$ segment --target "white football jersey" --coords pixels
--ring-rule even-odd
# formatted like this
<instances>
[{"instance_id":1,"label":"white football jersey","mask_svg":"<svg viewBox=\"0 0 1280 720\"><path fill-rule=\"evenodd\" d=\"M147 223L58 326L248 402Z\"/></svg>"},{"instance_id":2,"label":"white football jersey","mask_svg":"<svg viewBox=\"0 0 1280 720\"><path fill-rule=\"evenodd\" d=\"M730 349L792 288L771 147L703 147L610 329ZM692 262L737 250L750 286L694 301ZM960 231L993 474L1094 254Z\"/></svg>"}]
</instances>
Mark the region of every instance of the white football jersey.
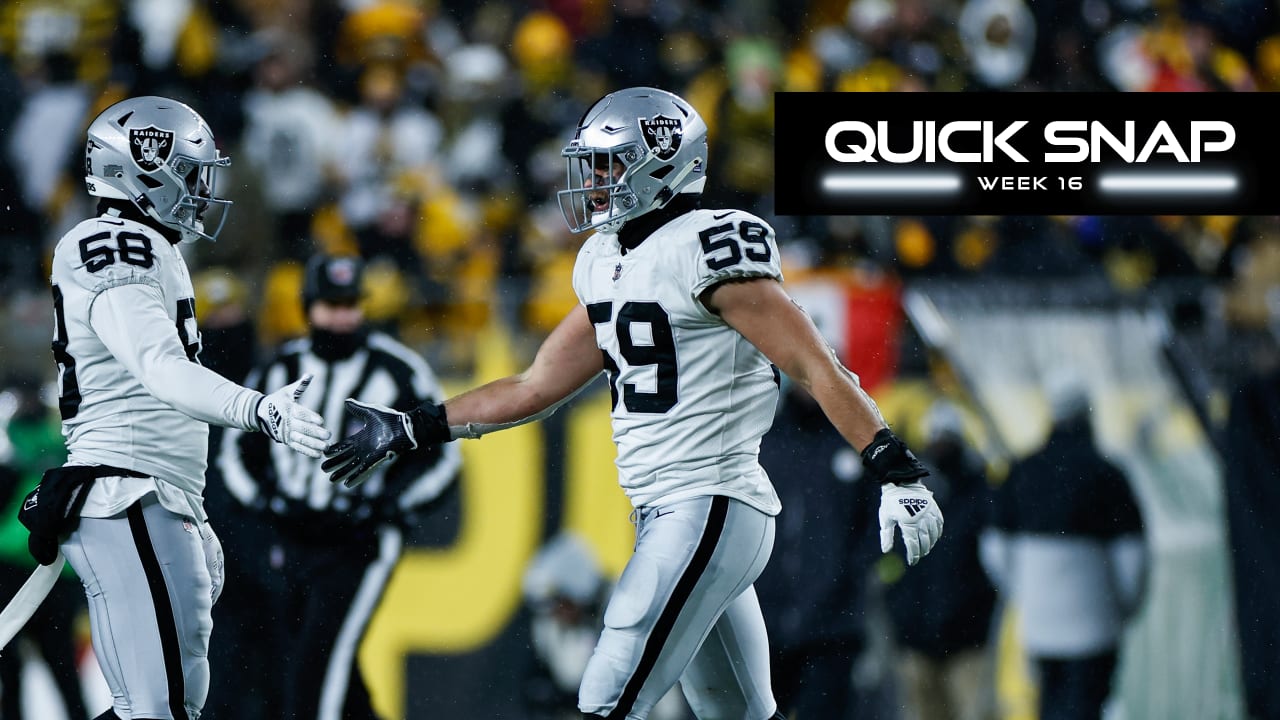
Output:
<instances>
[{"instance_id":1,"label":"white football jersey","mask_svg":"<svg viewBox=\"0 0 1280 720\"><path fill-rule=\"evenodd\" d=\"M254 430L259 393L240 387L198 364L200 341L195 319L194 293L187 266L178 248L153 229L134 221L108 214L80 223L61 238L53 254L51 280L55 311L53 354L58 367L59 401L70 464L105 464L152 475L165 506L197 503L204 489L209 422ZM105 512L144 493L152 484L147 479L128 478L97 483L87 508Z\"/></svg>"},{"instance_id":2,"label":"white football jersey","mask_svg":"<svg viewBox=\"0 0 1280 720\"><path fill-rule=\"evenodd\" d=\"M595 327L597 343L602 351L613 397L612 422L620 484L636 508L700 495L728 495L771 515L780 511L780 502L758 459L761 438L772 425L778 392L778 375L765 355L699 301L700 293L725 279L755 277L783 279L773 229L754 215L734 210L694 210L670 221L623 255L616 234L597 233L585 242L577 257L573 279L574 289Z\"/></svg>"}]
</instances>

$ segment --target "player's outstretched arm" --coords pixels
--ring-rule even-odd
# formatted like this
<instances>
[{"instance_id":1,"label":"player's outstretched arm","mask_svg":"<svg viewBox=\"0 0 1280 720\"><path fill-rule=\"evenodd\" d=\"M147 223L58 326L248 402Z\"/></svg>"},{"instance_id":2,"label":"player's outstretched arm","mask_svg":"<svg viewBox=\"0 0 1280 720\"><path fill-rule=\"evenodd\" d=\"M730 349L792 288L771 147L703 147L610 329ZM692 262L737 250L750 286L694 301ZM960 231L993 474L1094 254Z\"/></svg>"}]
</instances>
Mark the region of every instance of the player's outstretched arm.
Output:
<instances>
[{"instance_id":1,"label":"player's outstretched arm","mask_svg":"<svg viewBox=\"0 0 1280 720\"><path fill-rule=\"evenodd\" d=\"M812 395L833 425L852 446L860 450L869 479L882 485L880 516L882 551L892 550L895 527L901 529L910 565L928 553L942 533L943 519L931 494L919 479L929 473L888 427L873 400L861 388L855 375L844 367L808 315L788 295L780 283L770 277L720 283L703 294L703 303L752 343L783 372Z\"/></svg>"},{"instance_id":2,"label":"player's outstretched arm","mask_svg":"<svg viewBox=\"0 0 1280 720\"><path fill-rule=\"evenodd\" d=\"M249 431L262 430L274 440L311 457L319 458L330 436L320 415L296 402L311 379L307 377L269 395L239 385L191 360L164 309L159 289L147 284L133 283L103 290L94 301L90 322L96 334L111 353L156 398L188 416L207 423Z\"/></svg>"},{"instance_id":3,"label":"player's outstretched arm","mask_svg":"<svg viewBox=\"0 0 1280 720\"><path fill-rule=\"evenodd\" d=\"M460 437L474 437L526 423L547 416L603 370L603 357L595 343L594 329L583 306L576 306L544 341L529 368L521 373L496 380L463 393L443 403L428 403L406 413L349 399L346 404L354 417L363 422L363 427L327 450L322 469L331 475L329 480L355 486L380 465L424 445L447 442Z\"/></svg>"}]
</instances>

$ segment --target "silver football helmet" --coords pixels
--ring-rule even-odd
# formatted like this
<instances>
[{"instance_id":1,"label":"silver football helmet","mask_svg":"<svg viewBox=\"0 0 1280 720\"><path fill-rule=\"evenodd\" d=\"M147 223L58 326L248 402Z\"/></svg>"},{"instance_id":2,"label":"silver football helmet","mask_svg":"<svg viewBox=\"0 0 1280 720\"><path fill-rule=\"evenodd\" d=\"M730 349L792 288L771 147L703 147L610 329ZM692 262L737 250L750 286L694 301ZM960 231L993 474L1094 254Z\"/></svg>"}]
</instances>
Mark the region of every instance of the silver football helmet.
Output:
<instances>
[{"instance_id":1,"label":"silver football helmet","mask_svg":"<svg viewBox=\"0 0 1280 720\"><path fill-rule=\"evenodd\" d=\"M708 151L706 123L691 105L672 93L650 87L636 87L613 92L595 103L580 120L573 139L561 152L567 163L567 187L557 195L568 229L575 233L594 228L606 232L617 232L626 221L667 205L678 192L701 193L705 184L705 168Z\"/></svg>"},{"instance_id":2,"label":"silver football helmet","mask_svg":"<svg viewBox=\"0 0 1280 720\"><path fill-rule=\"evenodd\" d=\"M143 96L120 101L103 111L88 127L85 155L86 184L89 194L100 197L129 200L142 211L162 224L179 232L186 243L201 238L215 240L222 227L231 201L216 197L215 170L230 165L230 160L219 153L213 134L201 116L185 104L165 97ZM212 211L216 217L216 225L205 217ZM206 222L213 226L213 231L206 231Z\"/></svg>"}]
</instances>

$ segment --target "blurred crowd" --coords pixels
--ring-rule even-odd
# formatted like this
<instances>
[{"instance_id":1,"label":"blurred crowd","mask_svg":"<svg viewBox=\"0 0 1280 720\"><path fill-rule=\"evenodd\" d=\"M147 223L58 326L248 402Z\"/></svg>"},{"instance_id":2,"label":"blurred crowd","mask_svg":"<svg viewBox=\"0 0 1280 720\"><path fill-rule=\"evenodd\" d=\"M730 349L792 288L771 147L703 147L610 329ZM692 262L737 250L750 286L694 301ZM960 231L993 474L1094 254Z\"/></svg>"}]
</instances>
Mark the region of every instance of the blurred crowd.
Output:
<instances>
[{"instance_id":1,"label":"blurred crowd","mask_svg":"<svg viewBox=\"0 0 1280 720\"><path fill-rule=\"evenodd\" d=\"M493 322L538 339L576 302L569 279L581 237L567 232L555 197L566 176L561 151L582 111L604 93L633 84L658 86L685 96L709 123L711 175L704 206L741 206L775 225L789 278L831 268L907 281L1078 278L1130 297L1175 284L1174 322L1198 328L1224 352L1203 354L1213 362L1241 361L1240 336L1280 337L1280 216L777 217L773 212L773 104L776 91L1280 91L1280 8L1264 0L719 0L62 0L0 0L0 374L6 385L34 390L28 379L51 377L47 263L58 236L93 210L82 184L84 130L97 112L128 95L157 94L186 101L207 119L231 164L218 191L235 202L218 242L183 246L195 278L199 320L210 347L266 349L307 331L299 299L306 260L317 252L360 255L366 260L367 318L427 355L442 376L466 374L474 336ZM847 668L872 640L853 627L817 648L796 619L794 632L779 631L779 646L795 674L778 682L823 687L804 658L837 656ZM994 588L978 583L973 597L950 594L973 637L953 637L952 658L986 641ZM988 668L935 666L934 652L904 636L894 641L922 655L902 675L902 686L956 672L985 687ZM976 577L978 520L965 529L958 509L952 543L964 556L944 567ZM936 448L932 458L954 498L986 485ZM833 498L854 492L844 445L830 450ZM227 373L244 377L250 354L228 353ZM874 558L849 557L855 573L821 576L858 579ZM971 716L986 717L991 700L970 693ZM536 695L559 693L549 681L525 689ZM572 650L577 636L551 637ZM566 671L549 663L543 681ZM836 608L842 618L862 612L860 608Z\"/></svg>"},{"instance_id":2,"label":"blurred crowd","mask_svg":"<svg viewBox=\"0 0 1280 720\"><path fill-rule=\"evenodd\" d=\"M42 311L24 305L22 289L42 296L46 262L57 236L91 209L81 186L83 130L98 110L127 95L158 94L185 100L205 116L233 163L223 189L236 203L219 242L189 248L191 265L236 284L267 347L304 330L296 299L304 260L316 250L361 254L374 281L369 316L417 346L432 345L448 367L466 365L469 335L494 319L542 335L574 301L568 277L580 238L566 232L555 198L565 173L559 151L584 108L605 92L627 85L656 85L686 96L710 124L712 186L706 204L742 206L774 222L791 268L841 266L896 276L1095 275L1124 292L1140 291L1165 278L1194 278L1225 288L1214 310L1224 323L1265 330L1279 316L1280 225L1274 217L775 217L771 208L774 91L1269 91L1280 87L1280 12L1262 0L1196 3L1173 0L813 0L795 3L628 0L467 1L442 0L7 0L0 4L0 207L1 274L12 345L45 343Z\"/></svg>"}]
</instances>

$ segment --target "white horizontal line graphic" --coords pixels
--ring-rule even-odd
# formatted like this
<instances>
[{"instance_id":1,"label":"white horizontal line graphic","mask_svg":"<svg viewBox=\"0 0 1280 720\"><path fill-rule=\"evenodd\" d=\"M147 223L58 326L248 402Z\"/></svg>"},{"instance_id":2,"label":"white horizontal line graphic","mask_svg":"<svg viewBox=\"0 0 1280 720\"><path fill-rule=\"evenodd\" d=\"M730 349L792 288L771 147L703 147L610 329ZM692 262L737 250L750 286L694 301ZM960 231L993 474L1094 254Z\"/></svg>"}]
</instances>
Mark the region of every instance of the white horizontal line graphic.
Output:
<instances>
[{"instance_id":1,"label":"white horizontal line graphic","mask_svg":"<svg viewBox=\"0 0 1280 720\"><path fill-rule=\"evenodd\" d=\"M913 173L864 171L856 173L829 173L822 178L822 189L828 193L882 195L897 194L931 195L952 194L962 189L962 180L958 174L937 172Z\"/></svg>"},{"instance_id":2,"label":"white horizontal line graphic","mask_svg":"<svg viewBox=\"0 0 1280 720\"><path fill-rule=\"evenodd\" d=\"M1235 174L1231 173L1144 174L1132 173L1101 173L1099 177L1099 189L1105 193L1117 194L1170 193L1233 193L1239 188L1239 181Z\"/></svg>"}]
</instances>

